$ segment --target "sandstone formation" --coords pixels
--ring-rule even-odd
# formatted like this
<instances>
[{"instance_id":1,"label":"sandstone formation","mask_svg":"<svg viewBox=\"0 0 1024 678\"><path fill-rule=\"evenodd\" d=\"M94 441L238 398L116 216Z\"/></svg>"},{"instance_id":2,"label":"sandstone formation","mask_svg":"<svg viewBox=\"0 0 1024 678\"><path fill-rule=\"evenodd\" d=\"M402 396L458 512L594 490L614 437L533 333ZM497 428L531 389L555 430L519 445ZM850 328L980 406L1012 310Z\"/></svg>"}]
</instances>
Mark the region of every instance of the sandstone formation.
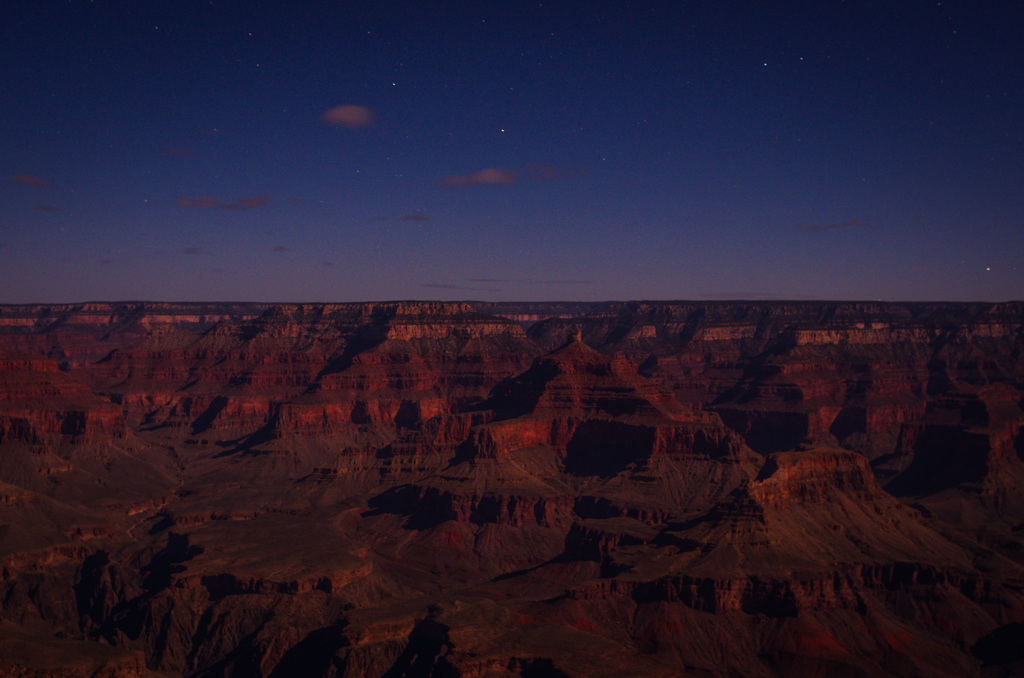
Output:
<instances>
[{"instance_id":1,"label":"sandstone formation","mask_svg":"<svg viewBox=\"0 0 1024 678\"><path fill-rule=\"evenodd\" d=\"M461 303L393 302L301 305L140 303L0 307L0 675L83 676L774 676L1010 676L1024 669L1024 304L904 304L800 302Z\"/></svg>"}]
</instances>

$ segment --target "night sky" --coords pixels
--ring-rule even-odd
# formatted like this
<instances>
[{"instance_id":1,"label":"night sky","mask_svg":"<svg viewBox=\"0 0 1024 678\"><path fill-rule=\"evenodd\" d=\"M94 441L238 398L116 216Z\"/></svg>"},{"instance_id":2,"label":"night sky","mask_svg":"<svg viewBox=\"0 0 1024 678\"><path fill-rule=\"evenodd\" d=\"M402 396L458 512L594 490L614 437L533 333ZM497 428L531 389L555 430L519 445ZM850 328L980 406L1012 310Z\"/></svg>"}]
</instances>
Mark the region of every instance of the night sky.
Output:
<instances>
[{"instance_id":1,"label":"night sky","mask_svg":"<svg viewBox=\"0 0 1024 678\"><path fill-rule=\"evenodd\" d=\"M1024 2L726 2L132 2L3 2L0 20L0 303L124 300L349 301L397 299L487 300L750 299L1006 300L1024 298Z\"/></svg>"}]
</instances>

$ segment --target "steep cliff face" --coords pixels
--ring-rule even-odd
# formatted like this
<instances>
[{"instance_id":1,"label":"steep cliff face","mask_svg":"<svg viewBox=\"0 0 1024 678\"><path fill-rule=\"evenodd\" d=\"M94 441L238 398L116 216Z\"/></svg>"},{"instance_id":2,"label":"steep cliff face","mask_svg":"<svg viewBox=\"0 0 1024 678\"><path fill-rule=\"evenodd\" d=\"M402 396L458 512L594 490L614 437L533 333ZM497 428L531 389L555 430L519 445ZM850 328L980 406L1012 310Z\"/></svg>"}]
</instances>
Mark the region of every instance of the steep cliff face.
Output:
<instances>
[{"instance_id":1,"label":"steep cliff face","mask_svg":"<svg viewBox=\"0 0 1024 678\"><path fill-rule=\"evenodd\" d=\"M825 670L880 675L969 675L977 670L955 647L970 644L1024 612L1014 588L1022 568L1006 560L992 559L983 574L975 565L980 555L939 534L916 512L881 490L863 457L844 450L811 448L770 455L757 477L695 520L669 524L652 538L608 539L622 528L590 527L591 533L604 537L590 552L600 558L603 571L619 573L569 588L565 605L592 620L610 605L629 615L629 637L655 656L682 658L689 665L721 673L806 675Z\"/></svg>"},{"instance_id":2,"label":"steep cliff face","mask_svg":"<svg viewBox=\"0 0 1024 678\"><path fill-rule=\"evenodd\" d=\"M140 423L190 427L197 434L222 438L249 435L261 429L271 438L317 435L355 435L364 428L392 429L417 425L437 414L458 410L465 403L481 399L493 384L516 370L537 351L513 322L480 315L464 304L395 303L273 307L257 319L240 323L221 323L198 335L176 328L155 332L129 348L116 350L87 371L90 382L100 392L125 405L130 417Z\"/></svg>"},{"instance_id":3,"label":"steep cliff face","mask_svg":"<svg viewBox=\"0 0 1024 678\"><path fill-rule=\"evenodd\" d=\"M221 320L234 322L259 316L269 305L252 303L184 303L128 302L110 303L94 302L77 304L33 304L0 306L0 334L3 338L3 345L10 350L46 355L66 367L81 367L101 358L113 349L129 345L144 337L150 330L163 326L172 326L195 331L203 330Z\"/></svg>"},{"instance_id":4,"label":"steep cliff face","mask_svg":"<svg viewBox=\"0 0 1024 678\"><path fill-rule=\"evenodd\" d=\"M789 449L803 442L838 443L869 458L882 478L891 479L907 468L913 457L913 448L904 438L915 435L914 426L924 418L929 402L948 391L1004 383L1020 391L1020 375L1024 367L1024 306L1020 303L990 304L890 304L807 302L694 304L665 302L620 304L602 308L599 315L549 319L530 327L530 336L542 346L553 346L568 332L581 331L585 340L601 352L622 356L642 365L641 372L672 389L683 403L700 403L718 412L729 427L741 433L754 449L764 453Z\"/></svg>"},{"instance_id":5,"label":"steep cliff face","mask_svg":"<svg viewBox=\"0 0 1024 678\"><path fill-rule=\"evenodd\" d=\"M576 340L535 361L529 370L498 385L480 407L483 423L473 427L449 463L437 471L376 498L372 504L377 510L408 516L408 525L426 530L426 540L469 531L476 539L488 528L492 534L487 552L476 554L481 572L496 567L495 575L508 570L511 557L521 566L536 566L560 555L567 535L580 513L599 512L607 516L642 516L657 523L724 496L757 471L755 456L713 415L689 412L625 361L601 355ZM530 558L520 547L508 548L530 533Z\"/></svg>"},{"instance_id":6,"label":"steep cliff face","mask_svg":"<svg viewBox=\"0 0 1024 678\"><path fill-rule=\"evenodd\" d=\"M397 302L317 305L129 304L0 307L0 672L46 675L333 676L402 675L498 676L729 675L985 676L1012 673L1016 654L1003 652L1024 622L1024 330L1022 304L687 303L467 304Z\"/></svg>"},{"instance_id":7,"label":"steep cliff face","mask_svg":"<svg viewBox=\"0 0 1024 678\"><path fill-rule=\"evenodd\" d=\"M67 492L74 494L80 492L82 478L74 477L87 469L106 468L135 459L135 452L146 446L128 426L120 407L94 394L84 383L61 371L52 360L37 356L10 353L0 349L0 449L3 462L0 466L0 480L36 490L68 482Z\"/></svg>"},{"instance_id":8,"label":"steep cliff face","mask_svg":"<svg viewBox=\"0 0 1024 678\"><path fill-rule=\"evenodd\" d=\"M127 432L120 409L97 397L83 384L60 372L54 362L45 358L24 354L13 354L0 349L0 427L0 443L16 440L43 445L48 438L65 433L80 436L93 433L105 433L123 437Z\"/></svg>"}]
</instances>

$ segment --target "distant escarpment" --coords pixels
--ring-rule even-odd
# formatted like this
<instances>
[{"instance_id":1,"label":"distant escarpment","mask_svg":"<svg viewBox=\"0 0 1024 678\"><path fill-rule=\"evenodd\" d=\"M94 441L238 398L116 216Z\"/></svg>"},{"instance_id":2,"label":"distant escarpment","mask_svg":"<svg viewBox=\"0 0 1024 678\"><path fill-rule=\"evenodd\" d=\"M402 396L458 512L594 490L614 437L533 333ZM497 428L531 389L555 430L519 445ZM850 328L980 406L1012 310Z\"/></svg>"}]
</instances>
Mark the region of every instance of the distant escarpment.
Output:
<instances>
[{"instance_id":1,"label":"distant escarpment","mask_svg":"<svg viewBox=\"0 0 1024 678\"><path fill-rule=\"evenodd\" d=\"M152 330L166 325L193 331L203 330L220 321L235 322L259 316L270 305L253 303L237 303L91 302L75 304L44 304L0 305L0 333L3 337L2 345L10 350L46 355L66 367L78 367L92 363L105 355L112 349L132 344L144 337Z\"/></svg>"},{"instance_id":2,"label":"distant escarpment","mask_svg":"<svg viewBox=\"0 0 1024 678\"><path fill-rule=\"evenodd\" d=\"M1024 611L1024 304L749 302L184 304L139 303L0 306L0 675L105 676L646 676L1007 676L1021 674Z\"/></svg>"}]
</instances>

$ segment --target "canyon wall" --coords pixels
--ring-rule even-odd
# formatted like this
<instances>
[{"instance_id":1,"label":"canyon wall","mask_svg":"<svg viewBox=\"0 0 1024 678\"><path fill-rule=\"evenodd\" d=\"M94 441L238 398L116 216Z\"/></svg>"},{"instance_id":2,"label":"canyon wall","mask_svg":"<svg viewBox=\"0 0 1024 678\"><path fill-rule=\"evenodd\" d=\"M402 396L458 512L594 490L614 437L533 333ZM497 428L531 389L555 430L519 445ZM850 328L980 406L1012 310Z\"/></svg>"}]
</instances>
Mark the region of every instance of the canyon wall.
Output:
<instances>
[{"instance_id":1,"label":"canyon wall","mask_svg":"<svg viewBox=\"0 0 1024 678\"><path fill-rule=\"evenodd\" d=\"M1024 409L1024 304L915 304L828 302L746 302L183 304L141 303L0 306L0 675L95 676L480 676L767 675L997 676L1024 670Z\"/></svg>"}]
</instances>

